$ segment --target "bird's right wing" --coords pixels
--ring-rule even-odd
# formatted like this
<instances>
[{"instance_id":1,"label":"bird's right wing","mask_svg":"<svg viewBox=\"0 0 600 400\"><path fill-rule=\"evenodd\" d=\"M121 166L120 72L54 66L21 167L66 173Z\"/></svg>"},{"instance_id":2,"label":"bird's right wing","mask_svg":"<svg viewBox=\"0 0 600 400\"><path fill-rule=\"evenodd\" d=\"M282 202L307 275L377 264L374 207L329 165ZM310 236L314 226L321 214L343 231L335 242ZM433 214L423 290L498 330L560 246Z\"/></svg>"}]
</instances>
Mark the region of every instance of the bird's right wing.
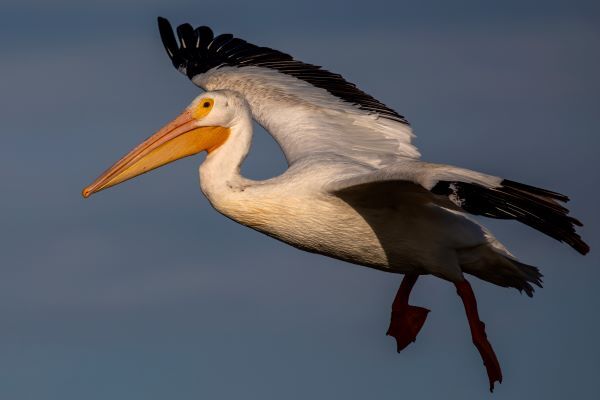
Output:
<instances>
[{"instance_id":1,"label":"bird's right wing","mask_svg":"<svg viewBox=\"0 0 600 400\"><path fill-rule=\"evenodd\" d=\"M569 210L560 204L570 200L565 195L474 171L446 165L428 163L417 160L406 159L379 170L344 178L330 183L325 190L343 199L351 197L354 201L361 200L363 205L371 204L376 207L384 200L387 204L400 196L412 196L420 201L427 201L441 206L470 214L502 219L513 219L523 223L569 245L582 254L586 254L590 250L588 246L575 231L575 226L582 226L581 222L569 215Z\"/></svg>"},{"instance_id":2,"label":"bird's right wing","mask_svg":"<svg viewBox=\"0 0 600 400\"><path fill-rule=\"evenodd\" d=\"M249 103L254 119L270 133L281 147L289 164L316 153L333 153L377 167L393 163L398 158L419 158L419 152L411 142L413 135L407 120L400 114L344 79L341 75L330 72L318 66L302 62L285 53L270 48L257 46L226 33L215 37L211 29L205 26L194 28L186 23L176 28L177 40L167 19L159 18L159 29L164 46L174 66L195 84L206 90L230 89L241 93Z\"/></svg>"}]
</instances>

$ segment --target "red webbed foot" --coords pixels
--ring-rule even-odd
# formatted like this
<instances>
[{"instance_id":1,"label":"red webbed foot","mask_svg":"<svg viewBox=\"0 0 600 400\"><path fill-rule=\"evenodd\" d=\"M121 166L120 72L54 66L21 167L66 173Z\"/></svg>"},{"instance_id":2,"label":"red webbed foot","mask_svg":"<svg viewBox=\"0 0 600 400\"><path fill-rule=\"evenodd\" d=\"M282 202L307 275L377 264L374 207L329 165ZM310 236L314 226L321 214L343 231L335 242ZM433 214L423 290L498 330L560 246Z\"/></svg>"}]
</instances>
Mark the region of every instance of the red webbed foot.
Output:
<instances>
[{"instance_id":1,"label":"red webbed foot","mask_svg":"<svg viewBox=\"0 0 600 400\"><path fill-rule=\"evenodd\" d=\"M390 325L386 334L395 338L397 345L397 352L399 352L405 348L411 343L415 341L417 335L421 329L427 317L429 310L425 308L408 305L406 305L404 309L398 310L392 310Z\"/></svg>"},{"instance_id":2,"label":"red webbed foot","mask_svg":"<svg viewBox=\"0 0 600 400\"><path fill-rule=\"evenodd\" d=\"M397 346L397 351L399 352L416 340L416 337L421 329L427 317L429 310L425 308L413 306L408 304L408 299L411 291L419 275L405 275L396 295L392 308L390 325L386 334L395 338Z\"/></svg>"}]
</instances>

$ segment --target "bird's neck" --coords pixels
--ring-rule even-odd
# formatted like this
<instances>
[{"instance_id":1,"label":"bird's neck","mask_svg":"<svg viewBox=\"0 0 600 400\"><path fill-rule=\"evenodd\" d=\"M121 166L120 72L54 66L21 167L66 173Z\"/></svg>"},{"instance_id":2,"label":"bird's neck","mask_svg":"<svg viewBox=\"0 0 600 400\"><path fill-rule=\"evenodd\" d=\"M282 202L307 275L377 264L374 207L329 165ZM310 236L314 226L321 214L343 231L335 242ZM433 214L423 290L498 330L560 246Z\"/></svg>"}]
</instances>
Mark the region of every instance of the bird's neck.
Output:
<instances>
[{"instance_id":1,"label":"bird's neck","mask_svg":"<svg viewBox=\"0 0 600 400\"><path fill-rule=\"evenodd\" d=\"M209 200L214 205L219 199L240 187L250 182L241 176L240 171L241 165L249 151L253 135L252 126L252 121L250 115L243 115L230 129L230 133L228 138L221 146L209 153L199 169L200 175L200 183L202 190Z\"/></svg>"}]
</instances>

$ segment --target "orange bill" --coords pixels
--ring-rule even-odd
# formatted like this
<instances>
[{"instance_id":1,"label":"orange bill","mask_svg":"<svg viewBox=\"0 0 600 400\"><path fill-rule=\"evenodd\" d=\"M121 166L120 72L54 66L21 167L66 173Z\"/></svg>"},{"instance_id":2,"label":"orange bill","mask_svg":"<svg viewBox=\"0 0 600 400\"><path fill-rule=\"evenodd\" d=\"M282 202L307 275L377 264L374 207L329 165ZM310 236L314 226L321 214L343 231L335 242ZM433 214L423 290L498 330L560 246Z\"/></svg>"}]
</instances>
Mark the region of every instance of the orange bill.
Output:
<instances>
[{"instance_id":1,"label":"orange bill","mask_svg":"<svg viewBox=\"0 0 600 400\"><path fill-rule=\"evenodd\" d=\"M83 190L82 195L86 198L92 194L152 170L179 159L199 153L205 150L210 152L225 142L229 134L229 129L218 126L211 126L197 127L197 122L191 110L186 110L175 119L135 148L102 174L90 185Z\"/></svg>"}]
</instances>

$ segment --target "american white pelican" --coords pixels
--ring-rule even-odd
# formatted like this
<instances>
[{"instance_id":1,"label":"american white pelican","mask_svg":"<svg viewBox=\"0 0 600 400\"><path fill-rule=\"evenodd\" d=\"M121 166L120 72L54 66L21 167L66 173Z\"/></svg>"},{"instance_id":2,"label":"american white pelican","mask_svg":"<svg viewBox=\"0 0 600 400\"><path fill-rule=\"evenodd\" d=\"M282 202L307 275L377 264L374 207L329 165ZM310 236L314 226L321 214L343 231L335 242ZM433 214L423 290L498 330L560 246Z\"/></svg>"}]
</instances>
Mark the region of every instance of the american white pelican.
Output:
<instances>
[{"instance_id":1,"label":"american white pelican","mask_svg":"<svg viewBox=\"0 0 600 400\"><path fill-rule=\"evenodd\" d=\"M180 115L117 162L82 192L85 197L170 162L205 150L209 153L199 169L201 189L215 209L233 220L303 250L390 272L405 274L392 306L391 322L387 334L395 337L398 352L415 340L430 310L408 304L409 294L419 275L431 274L453 283L464 304L473 340L485 364L491 390L502 378L501 369L478 315L476 301L465 273L503 287L513 287L531 296L536 285L541 287L541 274L537 268L520 262L485 228L470 218L469 214L519 221L569 245L583 255L590 250L574 229L582 224L568 215L568 210L559 204L569 199L564 195L462 168L420 161L417 149L411 144L412 132L405 118L337 75L272 49L255 46L228 34L215 37L208 27L192 28L188 23L178 27L179 44L167 20L159 18L159 27L164 45L174 65L206 91L195 99ZM268 130L280 144L290 168L280 176L263 181L250 180L240 175L240 166L249 150L252 137L252 116Z\"/></svg>"}]
</instances>

